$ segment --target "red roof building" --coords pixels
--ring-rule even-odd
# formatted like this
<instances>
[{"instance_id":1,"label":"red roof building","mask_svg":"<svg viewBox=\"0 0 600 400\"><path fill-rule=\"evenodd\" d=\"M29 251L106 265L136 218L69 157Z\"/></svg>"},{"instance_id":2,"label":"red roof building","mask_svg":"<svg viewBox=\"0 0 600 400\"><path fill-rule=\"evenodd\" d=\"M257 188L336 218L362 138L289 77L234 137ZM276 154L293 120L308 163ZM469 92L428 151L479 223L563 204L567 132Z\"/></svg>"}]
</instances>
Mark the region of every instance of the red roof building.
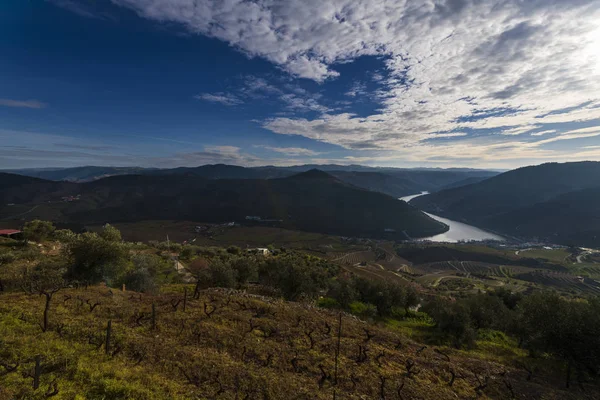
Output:
<instances>
[{"instance_id":1,"label":"red roof building","mask_svg":"<svg viewBox=\"0 0 600 400\"><path fill-rule=\"evenodd\" d=\"M9 236L22 233L20 232L22 231L11 229L0 229L0 236Z\"/></svg>"}]
</instances>

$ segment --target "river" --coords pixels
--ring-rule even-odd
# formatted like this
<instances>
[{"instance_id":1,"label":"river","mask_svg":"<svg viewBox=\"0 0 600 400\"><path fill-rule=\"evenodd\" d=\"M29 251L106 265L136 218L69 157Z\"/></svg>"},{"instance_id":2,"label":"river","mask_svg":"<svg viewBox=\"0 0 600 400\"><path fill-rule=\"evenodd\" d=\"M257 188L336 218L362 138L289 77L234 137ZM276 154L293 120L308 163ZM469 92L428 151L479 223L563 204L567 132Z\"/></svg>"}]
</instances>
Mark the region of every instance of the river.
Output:
<instances>
[{"instance_id":1,"label":"river","mask_svg":"<svg viewBox=\"0 0 600 400\"><path fill-rule=\"evenodd\" d=\"M461 241L474 241L493 240L504 241L505 239L500 236L494 234L478 228L459 222L427 213L426 214L432 218L445 224L450 228L447 232L433 236L419 239L420 241L427 240L438 242L442 242L455 243ZM422 192L422 193L414 195L402 197L399 199L408 203L413 199L420 196L428 194L428 192Z\"/></svg>"}]
</instances>

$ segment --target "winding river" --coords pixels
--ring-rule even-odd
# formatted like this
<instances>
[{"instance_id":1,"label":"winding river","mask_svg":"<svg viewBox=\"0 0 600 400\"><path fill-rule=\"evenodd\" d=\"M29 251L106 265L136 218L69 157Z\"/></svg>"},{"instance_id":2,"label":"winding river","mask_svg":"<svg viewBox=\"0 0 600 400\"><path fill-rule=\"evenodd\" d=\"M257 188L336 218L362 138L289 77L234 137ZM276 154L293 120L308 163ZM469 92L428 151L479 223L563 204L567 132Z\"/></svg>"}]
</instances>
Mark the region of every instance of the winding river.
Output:
<instances>
[{"instance_id":1,"label":"winding river","mask_svg":"<svg viewBox=\"0 0 600 400\"><path fill-rule=\"evenodd\" d=\"M449 226L450 229L447 232L429 237L419 239L420 241L429 240L429 241L455 243L461 241L474 241L493 240L504 241L505 239L500 236L494 234L478 228L459 222L444 218L428 213L426 213L428 216ZM402 197L399 199L408 203L413 199L420 196L428 194L428 192L422 192L422 193L414 195Z\"/></svg>"}]
</instances>

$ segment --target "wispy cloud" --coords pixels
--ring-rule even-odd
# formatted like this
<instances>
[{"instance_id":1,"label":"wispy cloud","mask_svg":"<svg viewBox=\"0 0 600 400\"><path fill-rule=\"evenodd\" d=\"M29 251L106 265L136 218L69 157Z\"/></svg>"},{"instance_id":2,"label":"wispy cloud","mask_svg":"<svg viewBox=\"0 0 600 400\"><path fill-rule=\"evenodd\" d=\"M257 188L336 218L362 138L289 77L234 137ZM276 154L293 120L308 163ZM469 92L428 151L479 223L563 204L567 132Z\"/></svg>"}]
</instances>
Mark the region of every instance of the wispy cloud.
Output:
<instances>
[{"instance_id":1,"label":"wispy cloud","mask_svg":"<svg viewBox=\"0 0 600 400\"><path fill-rule=\"evenodd\" d=\"M502 130L501 133L502 135L506 135L510 136L519 135L529 132L536 129L538 129L542 126L536 126L527 125L523 126L515 127L508 129Z\"/></svg>"},{"instance_id":2,"label":"wispy cloud","mask_svg":"<svg viewBox=\"0 0 600 400\"><path fill-rule=\"evenodd\" d=\"M290 156L315 156L321 154L321 153L306 148L290 147L281 147L261 146L257 146L271 151L283 154Z\"/></svg>"},{"instance_id":3,"label":"wispy cloud","mask_svg":"<svg viewBox=\"0 0 600 400\"><path fill-rule=\"evenodd\" d=\"M115 149L115 146L103 145L97 144L99 145L91 144L81 144L59 143L55 143L54 145L58 147L73 149L86 150L92 150L99 151L110 150Z\"/></svg>"},{"instance_id":4,"label":"wispy cloud","mask_svg":"<svg viewBox=\"0 0 600 400\"><path fill-rule=\"evenodd\" d=\"M202 93L193 97L197 99L210 102L219 103L228 106L233 106L238 105L244 102L233 94L220 92L221 93Z\"/></svg>"},{"instance_id":5,"label":"wispy cloud","mask_svg":"<svg viewBox=\"0 0 600 400\"><path fill-rule=\"evenodd\" d=\"M95 1L60 0L44 0L47 2L83 17L96 19L115 20L114 16L101 8L100 3Z\"/></svg>"},{"instance_id":6,"label":"wispy cloud","mask_svg":"<svg viewBox=\"0 0 600 400\"><path fill-rule=\"evenodd\" d=\"M363 96L367 93L367 89L365 84L361 82L355 82L351 87L345 94L347 96L352 97Z\"/></svg>"},{"instance_id":7,"label":"wispy cloud","mask_svg":"<svg viewBox=\"0 0 600 400\"><path fill-rule=\"evenodd\" d=\"M24 100L4 99L0 99L0 106L5 106L9 107L22 108L41 109L46 107L46 104L37 100Z\"/></svg>"},{"instance_id":8,"label":"wispy cloud","mask_svg":"<svg viewBox=\"0 0 600 400\"><path fill-rule=\"evenodd\" d=\"M531 133L531 136L542 136L548 134L556 133L558 131L554 130L544 130L539 132Z\"/></svg>"}]
</instances>

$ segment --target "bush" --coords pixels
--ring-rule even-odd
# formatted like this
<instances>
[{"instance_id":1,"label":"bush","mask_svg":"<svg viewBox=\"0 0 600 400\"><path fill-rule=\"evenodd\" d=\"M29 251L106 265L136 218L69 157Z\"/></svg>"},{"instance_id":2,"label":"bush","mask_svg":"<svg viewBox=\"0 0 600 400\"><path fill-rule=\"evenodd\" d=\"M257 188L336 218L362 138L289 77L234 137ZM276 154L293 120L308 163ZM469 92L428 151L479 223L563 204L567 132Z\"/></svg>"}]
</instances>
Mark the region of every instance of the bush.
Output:
<instances>
[{"instance_id":1,"label":"bush","mask_svg":"<svg viewBox=\"0 0 600 400\"><path fill-rule=\"evenodd\" d=\"M25 239L31 241L40 242L46 239L51 236L55 229L54 225L48 221L34 220L26 223L23 228L23 235Z\"/></svg>"},{"instance_id":2,"label":"bush","mask_svg":"<svg viewBox=\"0 0 600 400\"><path fill-rule=\"evenodd\" d=\"M146 268L141 267L130 271L124 276L123 282L128 290L131 290L144 293L156 293L158 288L154 279L150 271Z\"/></svg>"},{"instance_id":3,"label":"bush","mask_svg":"<svg viewBox=\"0 0 600 400\"><path fill-rule=\"evenodd\" d=\"M105 224L99 234L100 237L107 241L114 242L121 242L122 240L121 232L116 228L113 226L109 224Z\"/></svg>"},{"instance_id":4,"label":"bush","mask_svg":"<svg viewBox=\"0 0 600 400\"><path fill-rule=\"evenodd\" d=\"M219 261L212 261L208 267L198 271L197 275L198 283L200 288L220 287L229 288L235 288L237 285L237 271L233 269L230 265Z\"/></svg>"},{"instance_id":5,"label":"bush","mask_svg":"<svg viewBox=\"0 0 600 400\"><path fill-rule=\"evenodd\" d=\"M73 242L77 237L75 233L68 229L62 229L54 231L53 236L56 240L62 243L68 244Z\"/></svg>"},{"instance_id":6,"label":"bush","mask_svg":"<svg viewBox=\"0 0 600 400\"><path fill-rule=\"evenodd\" d=\"M340 305L334 298L328 297L323 297L318 300L317 303L318 306L323 308L327 308L331 309L340 307Z\"/></svg>"},{"instance_id":7,"label":"bush","mask_svg":"<svg viewBox=\"0 0 600 400\"><path fill-rule=\"evenodd\" d=\"M286 253L279 256L267 258L259 267L259 283L279 289L285 299L294 301L303 297L314 298L322 291L328 289L328 283L330 278L337 274L338 267L320 259L308 255L293 253Z\"/></svg>"},{"instance_id":8,"label":"bush","mask_svg":"<svg viewBox=\"0 0 600 400\"><path fill-rule=\"evenodd\" d=\"M105 240L96 233L83 233L76 238L73 242L66 247L67 254L71 261L68 275L72 278L93 283L97 283L103 280L109 284L119 279L125 272L128 260L128 256L126 248L121 243Z\"/></svg>"},{"instance_id":9,"label":"bush","mask_svg":"<svg viewBox=\"0 0 600 400\"><path fill-rule=\"evenodd\" d=\"M377 309L374 305L370 304L363 303L358 301L354 301L349 306L350 312L355 315L359 316L363 318L374 318L377 314Z\"/></svg>"}]
</instances>

